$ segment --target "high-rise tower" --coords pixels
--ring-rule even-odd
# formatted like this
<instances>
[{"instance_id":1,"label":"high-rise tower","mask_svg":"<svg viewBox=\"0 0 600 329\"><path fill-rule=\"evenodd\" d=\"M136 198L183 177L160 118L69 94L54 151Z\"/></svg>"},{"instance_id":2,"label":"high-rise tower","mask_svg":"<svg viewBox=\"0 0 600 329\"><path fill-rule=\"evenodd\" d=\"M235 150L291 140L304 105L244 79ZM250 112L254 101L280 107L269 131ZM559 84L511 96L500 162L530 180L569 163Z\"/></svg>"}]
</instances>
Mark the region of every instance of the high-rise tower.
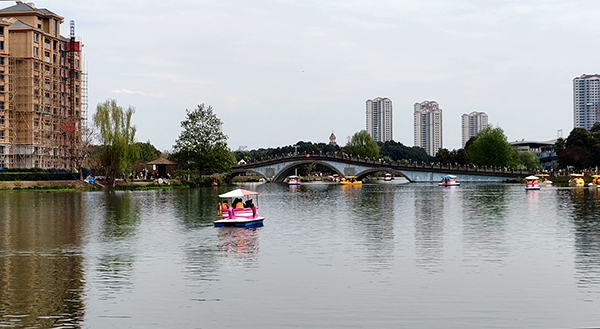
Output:
<instances>
[{"instance_id":1,"label":"high-rise tower","mask_svg":"<svg viewBox=\"0 0 600 329\"><path fill-rule=\"evenodd\" d=\"M435 156L438 150L443 147L442 126L442 111L439 107L438 103L434 101L422 101L424 102L414 104L414 145L425 149L426 153L431 156Z\"/></svg>"},{"instance_id":2,"label":"high-rise tower","mask_svg":"<svg viewBox=\"0 0 600 329\"><path fill-rule=\"evenodd\" d=\"M464 148L468 140L472 137L477 135L481 130L485 129L488 125L488 117L486 113L482 112L470 112L472 113L462 115L462 125L461 123L462 131L462 147Z\"/></svg>"},{"instance_id":3,"label":"high-rise tower","mask_svg":"<svg viewBox=\"0 0 600 329\"><path fill-rule=\"evenodd\" d=\"M593 125L596 122L600 121L600 75L583 75L573 79L573 99L574 121L574 128L585 128L589 130Z\"/></svg>"},{"instance_id":4,"label":"high-rise tower","mask_svg":"<svg viewBox=\"0 0 600 329\"><path fill-rule=\"evenodd\" d=\"M366 102L366 129L369 134L375 141L382 142L393 140L392 125L392 101L388 98L378 97L374 99L368 99Z\"/></svg>"}]
</instances>

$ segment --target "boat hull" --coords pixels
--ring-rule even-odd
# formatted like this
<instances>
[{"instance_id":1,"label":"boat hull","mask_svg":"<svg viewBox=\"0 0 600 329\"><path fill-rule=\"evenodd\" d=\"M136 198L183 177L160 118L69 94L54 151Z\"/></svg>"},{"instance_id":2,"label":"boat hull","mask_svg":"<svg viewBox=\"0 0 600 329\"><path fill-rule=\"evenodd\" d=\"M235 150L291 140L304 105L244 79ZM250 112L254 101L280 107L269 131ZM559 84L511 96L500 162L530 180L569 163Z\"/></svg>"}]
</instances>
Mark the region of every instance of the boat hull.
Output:
<instances>
[{"instance_id":1,"label":"boat hull","mask_svg":"<svg viewBox=\"0 0 600 329\"><path fill-rule=\"evenodd\" d=\"M349 186L357 186L362 185L362 182L341 182L338 184L342 185Z\"/></svg>"},{"instance_id":2,"label":"boat hull","mask_svg":"<svg viewBox=\"0 0 600 329\"><path fill-rule=\"evenodd\" d=\"M254 218L243 218L223 219L217 220L213 222L215 227L247 227L245 228L254 227L258 227L263 226L263 222L265 218L261 216Z\"/></svg>"},{"instance_id":3,"label":"boat hull","mask_svg":"<svg viewBox=\"0 0 600 329\"><path fill-rule=\"evenodd\" d=\"M540 190L540 187L539 186L536 186L532 187L525 187L525 190Z\"/></svg>"},{"instance_id":4,"label":"boat hull","mask_svg":"<svg viewBox=\"0 0 600 329\"><path fill-rule=\"evenodd\" d=\"M439 186L460 186L460 183L456 182L452 182L454 183L438 183Z\"/></svg>"}]
</instances>

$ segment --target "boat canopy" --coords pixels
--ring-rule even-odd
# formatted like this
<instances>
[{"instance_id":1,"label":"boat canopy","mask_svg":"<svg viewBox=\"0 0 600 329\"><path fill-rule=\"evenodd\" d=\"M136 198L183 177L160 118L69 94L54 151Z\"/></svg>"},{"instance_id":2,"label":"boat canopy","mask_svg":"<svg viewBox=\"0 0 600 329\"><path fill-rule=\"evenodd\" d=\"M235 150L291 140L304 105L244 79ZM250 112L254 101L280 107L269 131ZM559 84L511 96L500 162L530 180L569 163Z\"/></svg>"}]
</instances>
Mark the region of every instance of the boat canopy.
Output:
<instances>
[{"instance_id":1,"label":"boat canopy","mask_svg":"<svg viewBox=\"0 0 600 329\"><path fill-rule=\"evenodd\" d=\"M259 193L258 192L250 191L242 189L237 189L226 193L219 195L220 198L227 198L244 197L252 195L259 195Z\"/></svg>"},{"instance_id":2,"label":"boat canopy","mask_svg":"<svg viewBox=\"0 0 600 329\"><path fill-rule=\"evenodd\" d=\"M442 178L449 179L453 179L457 177L458 176L452 175L447 174L447 175L442 176Z\"/></svg>"},{"instance_id":3,"label":"boat canopy","mask_svg":"<svg viewBox=\"0 0 600 329\"><path fill-rule=\"evenodd\" d=\"M528 176L524 179L529 180L533 180L540 179L536 176L535 176L531 175L533 176Z\"/></svg>"},{"instance_id":4,"label":"boat canopy","mask_svg":"<svg viewBox=\"0 0 600 329\"><path fill-rule=\"evenodd\" d=\"M581 174L573 173L571 174L570 175L570 176L575 177L582 177L585 175Z\"/></svg>"},{"instance_id":5,"label":"boat canopy","mask_svg":"<svg viewBox=\"0 0 600 329\"><path fill-rule=\"evenodd\" d=\"M539 173L541 174L536 174L536 176L541 177L549 177L549 175L547 174Z\"/></svg>"},{"instance_id":6,"label":"boat canopy","mask_svg":"<svg viewBox=\"0 0 600 329\"><path fill-rule=\"evenodd\" d=\"M593 175L594 176L591 176L595 178L600 177L600 175Z\"/></svg>"}]
</instances>

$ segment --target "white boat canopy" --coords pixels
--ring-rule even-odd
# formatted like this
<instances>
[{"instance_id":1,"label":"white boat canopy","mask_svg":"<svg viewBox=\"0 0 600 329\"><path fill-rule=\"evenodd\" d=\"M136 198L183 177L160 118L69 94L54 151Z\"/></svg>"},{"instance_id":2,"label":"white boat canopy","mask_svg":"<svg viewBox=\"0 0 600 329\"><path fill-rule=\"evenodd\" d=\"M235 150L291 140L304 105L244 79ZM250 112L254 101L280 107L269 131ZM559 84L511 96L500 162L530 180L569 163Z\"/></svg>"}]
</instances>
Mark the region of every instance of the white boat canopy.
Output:
<instances>
[{"instance_id":1,"label":"white boat canopy","mask_svg":"<svg viewBox=\"0 0 600 329\"><path fill-rule=\"evenodd\" d=\"M259 193L258 192L250 191L242 189L237 189L226 193L219 195L220 198L228 198L243 197L253 195L259 195Z\"/></svg>"},{"instance_id":2,"label":"white boat canopy","mask_svg":"<svg viewBox=\"0 0 600 329\"><path fill-rule=\"evenodd\" d=\"M446 178L453 179L457 177L458 176L448 174L443 176L442 177L442 178Z\"/></svg>"},{"instance_id":3,"label":"white boat canopy","mask_svg":"<svg viewBox=\"0 0 600 329\"><path fill-rule=\"evenodd\" d=\"M528 180L533 180L540 179L536 176L529 176L524 179Z\"/></svg>"}]
</instances>

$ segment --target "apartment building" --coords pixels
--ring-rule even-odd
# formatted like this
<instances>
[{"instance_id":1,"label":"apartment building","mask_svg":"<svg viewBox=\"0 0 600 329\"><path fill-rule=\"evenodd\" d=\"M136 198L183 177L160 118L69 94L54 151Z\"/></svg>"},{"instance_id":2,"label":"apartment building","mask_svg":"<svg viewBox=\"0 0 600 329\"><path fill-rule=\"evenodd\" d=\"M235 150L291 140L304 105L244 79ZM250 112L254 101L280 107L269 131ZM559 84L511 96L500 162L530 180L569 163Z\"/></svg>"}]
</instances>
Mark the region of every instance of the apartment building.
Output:
<instances>
[{"instance_id":1,"label":"apartment building","mask_svg":"<svg viewBox=\"0 0 600 329\"><path fill-rule=\"evenodd\" d=\"M85 78L82 74L81 63L81 43L75 39L74 24L71 20L69 37L61 37L60 28L65 19L47 9L36 8L35 4L16 1L15 5L0 10L0 167L15 168L72 168L74 155L78 153L81 146L81 137L86 118L87 96Z\"/></svg>"},{"instance_id":2,"label":"apartment building","mask_svg":"<svg viewBox=\"0 0 600 329\"><path fill-rule=\"evenodd\" d=\"M596 74L592 75L583 74L582 76L574 78L573 83L573 104L574 128L584 128L589 130L594 124L596 122L600 121L600 75Z\"/></svg>"},{"instance_id":3,"label":"apartment building","mask_svg":"<svg viewBox=\"0 0 600 329\"><path fill-rule=\"evenodd\" d=\"M488 127L488 115L484 112L475 112L475 111L468 114L463 114L461 118L462 142L462 147L464 148L467 142L471 137L476 136L479 132Z\"/></svg>"},{"instance_id":4,"label":"apartment building","mask_svg":"<svg viewBox=\"0 0 600 329\"><path fill-rule=\"evenodd\" d=\"M414 145L423 148L429 156L435 156L439 149L443 147L442 124L442 111L439 107L438 103L434 101L422 101L424 102L414 104Z\"/></svg>"},{"instance_id":5,"label":"apartment building","mask_svg":"<svg viewBox=\"0 0 600 329\"><path fill-rule=\"evenodd\" d=\"M392 101L388 98L377 97L373 99L368 99L366 102L366 129L369 134L375 141L380 142L390 141L393 140L392 119L393 119L392 112Z\"/></svg>"}]
</instances>

